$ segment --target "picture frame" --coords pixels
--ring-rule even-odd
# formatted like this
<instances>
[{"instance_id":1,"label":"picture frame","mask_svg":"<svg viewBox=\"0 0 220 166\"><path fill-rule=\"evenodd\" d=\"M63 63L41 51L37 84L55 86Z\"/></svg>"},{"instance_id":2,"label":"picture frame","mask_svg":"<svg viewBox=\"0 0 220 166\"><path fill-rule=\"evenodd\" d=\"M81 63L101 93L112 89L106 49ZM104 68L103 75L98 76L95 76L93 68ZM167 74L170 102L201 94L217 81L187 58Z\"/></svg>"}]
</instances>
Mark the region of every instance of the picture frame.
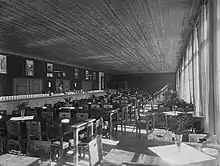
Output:
<instances>
[{"instance_id":1,"label":"picture frame","mask_svg":"<svg viewBox=\"0 0 220 166\"><path fill-rule=\"evenodd\" d=\"M47 77L53 77L53 64L52 63L48 63L46 64L47 70Z\"/></svg>"},{"instance_id":2,"label":"picture frame","mask_svg":"<svg viewBox=\"0 0 220 166\"><path fill-rule=\"evenodd\" d=\"M47 63L47 73L52 73L53 71L53 64L51 63Z\"/></svg>"},{"instance_id":3,"label":"picture frame","mask_svg":"<svg viewBox=\"0 0 220 166\"><path fill-rule=\"evenodd\" d=\"M7 74L7 56L3 55L0 55L0 74Z\"/></svg>"},{"instance_id":4,"label":"picture frame","mask_svg":"<svg viewBox=\"0 0 220 166\"><path fill-rule=\"evenodd\" d=\"M28 76L34 76L34 61L32 60L25 60L25 75Z\"/></svg>"},{"instance_id":5,"label":"picture frame","mask_svg":"<svg viewBox=\"0 0 220 166\"><path fill-rule=\"evenodd\" d=\"M74 68L74 79L79 79L79 69L78 68Z\"/></svg>"}]
</instances>

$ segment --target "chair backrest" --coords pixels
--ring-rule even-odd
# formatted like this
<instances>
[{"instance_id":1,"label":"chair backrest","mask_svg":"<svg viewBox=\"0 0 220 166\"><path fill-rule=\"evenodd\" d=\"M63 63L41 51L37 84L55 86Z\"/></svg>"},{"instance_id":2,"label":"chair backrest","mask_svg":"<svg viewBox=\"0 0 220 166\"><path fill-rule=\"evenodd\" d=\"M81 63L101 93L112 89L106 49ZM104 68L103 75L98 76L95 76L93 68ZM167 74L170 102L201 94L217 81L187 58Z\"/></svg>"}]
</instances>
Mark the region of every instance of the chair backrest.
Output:
<instances>
[{"instance_id":1,"label":"chair backrest","mask_svg":"<svg viewBox=\"0 0 220 166\"><path fill-rule=\"evenodd\" d=\"M21 136L22 135L21 132L21 125L20 121L10 121L10 120L6 122L7 134L8 139L11 140L11 139L13 140L17 140L17 141L22 139Z\"/></svg>"},{"instance_id":2,"label":"chair backrest","mask_svg":"<svg viewBox=\"0 0 220 166\"><path fill-rule=\"evenodd\" d=\"M46 110L42 111L42 117L46 119L52 119L53 117L53 112L51 111L44 111Z\"/></svg>"},{"instance_id":3,"label":"chair backrest","mask_svg":"<svg viewBox=\"0 0 220 166\"><path fill-rule=\"evenodd\" d=\"M127 104L128 102L128 100L121 100L122 105L123 104Z\"/></svg>"},{"instance_id":4,"label":"chair backrest","mask_svg":"<svg viewBox=\"0 0 220 166\"><path fill-rule=\"evenodd\" d=\"M104 110L105 108L109 109L113 109L113 105L109 104L104 104L106 105L103 105Z\"/></svg>"},{"instance_id":5,"label":"chair backrest","mask_svg":"<svg viewBox=\"0 0 220 166\"><path fill-rule=\"evenodd\" d=\"M103 158L103 152L102 141L102 137L100 136L96 136L91 142L90 140L88 147L89 145L89 165L92 166L96 165L97 163L101 162L101 161Z\"/></svg>"},{"instance_id":6,"label":"chair backrest","mask_svg":"<svg viewBox=\"0 0 220 166\"><path fill-rule=\"evenodd\" d=\"M51 108L52 108L52 104L44 104L44 107Z\"/></svg>"},{"instance_id":7,"label":"chair backrest","mask_svg":"<svg viewBox=\"0 0 220 166\"><path fill-rule=\"evenodd\" d=\"M88 119L89 117L88 113L76 113L76 118L78 121L82 121Z\"/></svg>"},{"instance_id":8,"label":"chair backrest","mask_svg":"<svg viewBox=\"0 0 220 166\"><path fill-rule=\"evenodd\" d=\"M36 111L38 117L42 117L43 107L35 107L35 111Z\"/></svg>"},{"instance_id":9,"label":"chair backrest","mask_svg":"<svg viewBox=\"0 0 220 166\"><path fill-rule=\"evenodd\" d=\"M100 107L98 108L92 108L91 106L91 109L89 113L90 113L90 118L96 118L96 119L100 118L101 114L101 108Z\"/></svg>"},{"instance_id":10,"label":"chair backrest","mask_svg":"<svg viewBox=\"0 0 220 166\"><path fill-rule=\"evenodd\" d=\"M42 124L38 121L29 121L26 123L27 131L27 139L30 140L42 140L41 125Z\"/></svg>"},{"instance_id":11,"label":"chair backrest","mask_svg":"<svg viewBox=\"0 0 220 166\"><path fill-rule=\"evenodd\" d=\"M62 134L62 125L60 122L59 124L53 123L46 123L46 129L47 139L50 140L56 140L61 138Z\"/></svg>"},{"instance_id":12,"label":"chair backrest","mask_svg":"<svg viewBox=\"0 0 220 166\"><path fill-rule=\"evenodd\" d=\"M17 117L21 116L21 112L18 110L13 110L12 113L12 117Z\"/></svg>"},{"instance_id":13,"label":"chair backrest","mask_svg":"<svg viewBox=\"0 0 220 166\"><path fill-rule=\"evenodd\" d=\"M71 113L69 112L59 112L59 119L70 119L71 117Z\"/></svg>"},{"instance_id":14,"label":"chair backrest","mask_svg":"<svg viewBox=\"0 0 220 166\"><path fill-rule=\"evenodd\" d=\"M25 115L28 116L37 116L37 111L34 109L30 109L26 110L26 111Z\"/></svg>"},{"instance_id":15,"label":"chair backrest","mask_svg":"<svg viewBox=\"0 0 220 166\"><path fill-rule=\"evenodd\" d=\"M100 109L102 107L100 105L96 104L92 104L91 107L91 109Z\"/></svg>"}]
</instances>

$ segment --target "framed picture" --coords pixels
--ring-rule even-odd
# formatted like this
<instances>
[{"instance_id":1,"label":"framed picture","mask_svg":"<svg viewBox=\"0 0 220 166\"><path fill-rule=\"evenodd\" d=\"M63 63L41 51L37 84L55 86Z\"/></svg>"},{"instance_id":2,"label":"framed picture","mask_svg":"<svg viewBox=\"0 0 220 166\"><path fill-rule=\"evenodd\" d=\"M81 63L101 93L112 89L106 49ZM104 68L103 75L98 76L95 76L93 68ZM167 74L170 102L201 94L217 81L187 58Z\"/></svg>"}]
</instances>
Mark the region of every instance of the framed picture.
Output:
<instances>
[{"instance_id":1,"label":"framed picture","mask_svg":"<svg viewBox=\"0 0 220 166\"><path fill-rule=\"evenodd\" d=\"M49 81L48 84L48 88L51 88L52 86L52 82Z\"/></svg>"},{"instance_id":2,"label":"framed picture","mask_svg":"<svg viewBox=\"0 0 220 166\"><path fill-rule=\"evenodd\" d=\"M47 77L53 77L53 64L51 63L47 63Z\"/></svg>"},{"instance_id":3,"label":"framed picture","mask_svg":"<svg viewBox=\"0 0 220 166\"><path fill-rule=\"evenodd\" d=\"M7 57L3 55L0 55L0 73L3 74L7 74Z\"/></svg>"},{"instance_id":4,"label":"framed picture","mask_svg":"<svg viewBox=\"0 0 220 166\"><path fill-rule=\"evenodd\" d=\"M79 79L79 69L78 68L74 68L74 79Z\"/></svg>"},{"instance_id":5,"label":"framed picture","mask_svg":"<svg viewBox=\"0 0 220 166\"><path fill-rule=\"evenodd\" d=\"M53 73L47 73L47 77L53 77Z\"/></svg>"},{"instance_id":6,"label":"framed picture","mask_svg":"<svg viewBox=\"0 0 220 166\"><path fill-rule=\"evenodd\" d=\"M53 64L51 63L47 63L47 73L52 73L53 71Z\"/></svg>"},{"instance_id":7,"label":"framed picture","mask_svg":"<svg viewBox=\"0 0 220 166\"><path fill-rule=\"evenodd\" d=\"M89 71L87 70L85 70L85 80L89 80Z\"/></svg>"},{"instance_id":8,"label":"framed picture","mask_svg":"<svg viewBox=\"0 0 220 166\"><path fill-rule=\"evenodd\" d=\"M25 63L25 75L28 76L34 76L34 61L32 60L26 60Z\"/></svg>"},{"instance_id":9,"label":"framed picture","mask_svg":"<svg viewBox=\"0 0 220 166\"><path fill-rule=\"evenodd\" d=\"M93 72L93 80L96 80L96 72Z\"/></svg>"}]
</instances>

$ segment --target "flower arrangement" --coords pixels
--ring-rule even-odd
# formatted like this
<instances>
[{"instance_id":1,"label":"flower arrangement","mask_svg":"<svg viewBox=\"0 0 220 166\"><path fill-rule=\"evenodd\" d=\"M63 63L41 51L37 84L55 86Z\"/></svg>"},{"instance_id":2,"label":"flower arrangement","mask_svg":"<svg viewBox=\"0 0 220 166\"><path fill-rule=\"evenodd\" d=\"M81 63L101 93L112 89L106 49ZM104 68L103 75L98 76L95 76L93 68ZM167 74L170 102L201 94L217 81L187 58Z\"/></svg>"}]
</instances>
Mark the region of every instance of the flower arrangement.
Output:
<instances>
[{"instance_id":1,"label":"flower arrangement","mask_svg":"<svg viewBox=\"0 0 220 166\"><path fill-rule=\"evenodd\" d=\"M18 110L22 110L26 108L28 104L28 101L25 101L21 102L16 106Z\"/></svg>"},{"instance_id":2,"label":"flower arrangement","mask_svg":"<svg viewBox=\"0 0 220 166\"><path fill-rule=\"evenodd\" d=\"M168 130L174 132L172 133L180 135L187 134L189 132L189 128L191 124L192 126L192 114L180 114L176 116L172 116L168 118L167 124Z\"/></svg>"},{"instance_id":3,"label":"flower arrangement","mask_svg":"<svg viewBox=\"0 0 220 166\"><path fill-rule=\"evenodd\" d=\"M164 96L163 105L167 107L172 107L172 105L177 105L178 104L180 99L178 97L178 93L176 91L172 90L168 90L163 94Z\"/></svg>"}]
</instances>

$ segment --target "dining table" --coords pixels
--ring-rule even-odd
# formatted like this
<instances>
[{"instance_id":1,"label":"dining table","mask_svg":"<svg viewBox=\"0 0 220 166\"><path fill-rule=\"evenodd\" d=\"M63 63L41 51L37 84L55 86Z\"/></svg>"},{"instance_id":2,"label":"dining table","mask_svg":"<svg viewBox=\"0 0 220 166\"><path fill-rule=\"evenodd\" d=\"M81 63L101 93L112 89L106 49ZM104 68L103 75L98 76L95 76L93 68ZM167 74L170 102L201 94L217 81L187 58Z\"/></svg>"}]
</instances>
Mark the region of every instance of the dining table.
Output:
<instances>
[{"instance_id":1,"label":"dining table","mask_svg":"<svg viewBox=\"0 0 220 166\"><path fill-rule=\"evenodd\" d=\"M174 142L170 141L156 140L152 139L152 140L137 139L133 138L126 139L127 137L121 139L117 145L105 156L102 162L106 165L120 165L124 162L133 162L143 164L148 164L162 166L216 166L217 164L216 158L206 154L192 146L187 145L186 143L182 143L180 152L178 152L178 149Z\"/></svg>"}]
</instances>

